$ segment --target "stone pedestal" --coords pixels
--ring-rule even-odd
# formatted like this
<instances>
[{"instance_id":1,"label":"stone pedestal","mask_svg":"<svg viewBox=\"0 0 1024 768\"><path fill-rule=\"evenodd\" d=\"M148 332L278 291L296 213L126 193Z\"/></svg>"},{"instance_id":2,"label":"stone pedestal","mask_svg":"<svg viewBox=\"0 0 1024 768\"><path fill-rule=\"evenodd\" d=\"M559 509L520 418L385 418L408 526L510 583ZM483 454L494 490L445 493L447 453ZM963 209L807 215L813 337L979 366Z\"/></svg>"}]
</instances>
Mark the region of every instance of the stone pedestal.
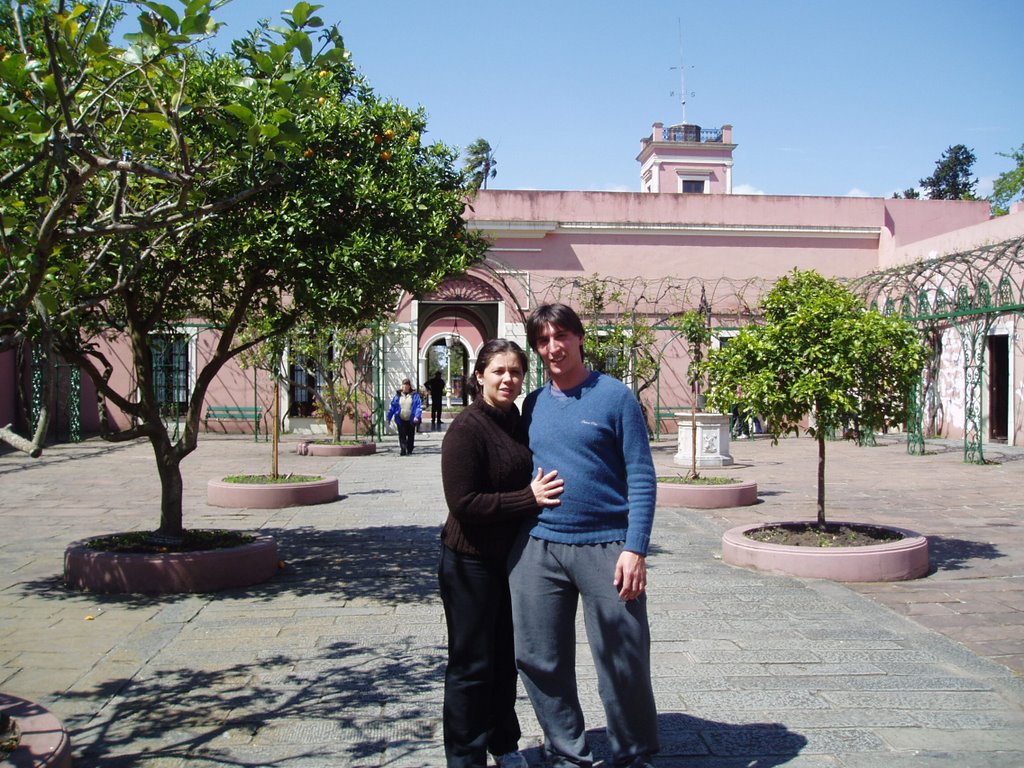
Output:
<instances>
[{"instance_id":1,"label":"stone pedestal","mask_svg":"<svg viewBox=\"0 0 1024 768\"><path fill-rule=\"evenodd\" d=\"M697 467L718 467L731 465L735 462L729 452L729 415L713 413L696 413L697 446ZM690 414L685 412L676 413L678 429L678 448L674 458L674 463L685 466L692 466L692 442L693 426Z\"/></svg>"}]
</instances>

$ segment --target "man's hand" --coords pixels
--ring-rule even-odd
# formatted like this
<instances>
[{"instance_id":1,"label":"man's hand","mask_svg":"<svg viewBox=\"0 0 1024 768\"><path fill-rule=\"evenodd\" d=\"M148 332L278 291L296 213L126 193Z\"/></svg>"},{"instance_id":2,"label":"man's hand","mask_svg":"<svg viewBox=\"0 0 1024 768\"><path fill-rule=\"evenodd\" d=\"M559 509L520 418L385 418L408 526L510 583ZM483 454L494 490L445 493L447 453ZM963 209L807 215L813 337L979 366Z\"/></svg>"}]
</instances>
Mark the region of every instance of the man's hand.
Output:
<instances>
[{"instance_id":1,"label":"man's hand","mask_svg":"<svg viewBox=\"0 0 1024 768\"><path fill-rule=\"evenodd\" d=\"M634 600L644 591L647 585L647 578L646 557L630 551L623 551L616 562L614 585L619 591L620 598L626 601Z\"/></svg>"}]
</instances>

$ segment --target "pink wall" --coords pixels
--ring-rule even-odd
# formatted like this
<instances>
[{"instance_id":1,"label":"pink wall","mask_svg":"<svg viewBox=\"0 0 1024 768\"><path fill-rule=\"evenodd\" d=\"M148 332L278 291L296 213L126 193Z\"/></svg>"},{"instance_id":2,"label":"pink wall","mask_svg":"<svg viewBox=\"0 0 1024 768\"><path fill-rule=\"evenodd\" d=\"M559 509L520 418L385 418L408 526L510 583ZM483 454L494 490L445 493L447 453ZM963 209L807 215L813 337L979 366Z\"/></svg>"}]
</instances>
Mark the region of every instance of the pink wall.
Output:
<instances>
[{"instance_id":1,"label":"pink wall","mask_svg":"<svg viewBox=\"0 0 1024 768\"><path fill-rule=\"evenodd\" d=\"M968 222L958 229L933 236L930 235L906 242L885 255L880 261L881 269L953 253L970 251L982 245L1001 242L1015 238L1024 237L1024 208L1014 213L977 222ZM914 202L912 201L892 201L896 202ZM986 208L989 204L983 203Z\"/></svg>"},{"instance_id":2,"label":"pink wall","mask_svg":"<svg viewBox=\"0 0 1024 768\"><path fill-rule=\"evenodd\" d=\"M492 222L498 226L529 223L533 232L540 233L557 225L599 224L609 230L640 225L683 226L697 230L702 226L710 229L745 230L747 234L771 238L777 229L817 229L827 232L855 229L869 230L876 235L885 227L897 246L989 220L988 204L984 202L889 200L881 198L777 196L759 195L686 195L604 192L482 190L474 200L472 209L467 211L467 218L484 226Z\"/></svg>"},{"instance_id":3,"label":"pink wall","mask_svg":"<svg viewBox=\"0 0 1024 768\"><path fill-rule=\"evenodd\" d=\"M207 405L261 406L264 414L260 427L262 434L272 428L273 385L266 372L243 369L236 358L225 365L208 389L201 416L205 414ZM128 344L103 341L99 344L112 365L111 385L120 393L133 393L136 386ZM218 335L214 329L203 328L197 331L195 370L200 371L210 360ZM251 433L254 429L251 421L228 421L209 424L210 432L233 433ZM121 410L111 406L108 415L112 422L120 428L125 428L131 422ZM96 418L96 408L92 407L92 419ZM204 429L200 418L200 430ZM83 396L83 406L87 402ZM94 396L90 402L95 403Z\"/></svg>"}]
</instances>

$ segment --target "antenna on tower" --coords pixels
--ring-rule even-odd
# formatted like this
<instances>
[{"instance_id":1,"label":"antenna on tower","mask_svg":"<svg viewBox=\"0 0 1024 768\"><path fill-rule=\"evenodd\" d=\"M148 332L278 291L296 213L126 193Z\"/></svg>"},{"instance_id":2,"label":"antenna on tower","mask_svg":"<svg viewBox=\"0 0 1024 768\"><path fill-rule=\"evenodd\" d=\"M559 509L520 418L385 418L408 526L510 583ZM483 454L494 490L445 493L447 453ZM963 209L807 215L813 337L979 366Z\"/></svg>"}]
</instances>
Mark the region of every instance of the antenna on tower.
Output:
<instances>
[{"instance_id":1,"label":"antenna on tower","mask_svg":"<svg viewBox=\"0 0 1024 768\"><path fill-rule=\"evenodd\" d=\"M687 92L685 82L685 67L683 53L683 40L681 18L677 18L679 33L679 63L678 67L669 67L673 70L678 69L680 74L680 89L678 93L682 112L682 123L686 125L686 105L688 96L696 96L693 92ZM677 95L674 91L670 93L674 96Z\"/></svg>"}]
</instances>

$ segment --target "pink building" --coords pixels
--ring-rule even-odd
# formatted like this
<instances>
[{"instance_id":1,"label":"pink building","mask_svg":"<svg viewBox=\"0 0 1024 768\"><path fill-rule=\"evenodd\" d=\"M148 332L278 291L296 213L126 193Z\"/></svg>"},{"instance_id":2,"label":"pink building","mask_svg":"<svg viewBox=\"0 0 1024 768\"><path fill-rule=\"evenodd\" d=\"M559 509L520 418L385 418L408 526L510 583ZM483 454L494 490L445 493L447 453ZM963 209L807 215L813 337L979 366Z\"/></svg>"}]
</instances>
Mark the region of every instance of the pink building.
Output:
<instances>
[{"instance_id":1,"label":"pink building","mask_svg":"<svg viewBox=\"0 0 1024 768\"><path fill-rule=\"evenodd\" d=\"M645 315L657 329L658 377L641 394L656 432L674 431L674 420L661 415L690 405L685 376L688 352L667 323L674 315L697 307L702 291L711 307L713 329L721 340L752 318L759 298L775 279L795 268L810 269L863 286L868 297L906 310L904 297L939 291L952 297L964 290L964 264L975 265L970 288L977 318L986 318L980 341L951 310L943 315L934 296L928 301L930 330L938 335L929 427L938 436L1024 445L1024 359L1019 325L1024 299L1020 246L1024 236L1024 210L991 220L987 202L732 194L733 129L655 123L649 136L640 139L640 193L482 190L466 213L469 225L493 239L487 260L467 274L448 281L430 296L405 296L396 310L391 332L377 350L373 387L381 398L394 391L405 376L422 383L440 368L452 391L473 366L477 352L486 339L501 335L525 343L524 319L534 306L554 299L580 306L580 289L597 281L619 296L605 308L611 314L632 309ZM233 367L211 389L207 404L257 406L269 414L273 405L270 385L259 375ZM196 365L216 333L199 325L182 330L173 347L180 366L168 357L169 397L194 381ZM0 425L15 420L10 384L16 373L11 353L0 356ZM285 394L281 412L298 414L294 395ZM82 413L84 429L94 428L96 414ZM989 305L981 306L985 281L991 283ZM249 428L253 425L217 424L216 429ZM981 342L986 355L964 352Z\"/></svg>"}]
</instances>

